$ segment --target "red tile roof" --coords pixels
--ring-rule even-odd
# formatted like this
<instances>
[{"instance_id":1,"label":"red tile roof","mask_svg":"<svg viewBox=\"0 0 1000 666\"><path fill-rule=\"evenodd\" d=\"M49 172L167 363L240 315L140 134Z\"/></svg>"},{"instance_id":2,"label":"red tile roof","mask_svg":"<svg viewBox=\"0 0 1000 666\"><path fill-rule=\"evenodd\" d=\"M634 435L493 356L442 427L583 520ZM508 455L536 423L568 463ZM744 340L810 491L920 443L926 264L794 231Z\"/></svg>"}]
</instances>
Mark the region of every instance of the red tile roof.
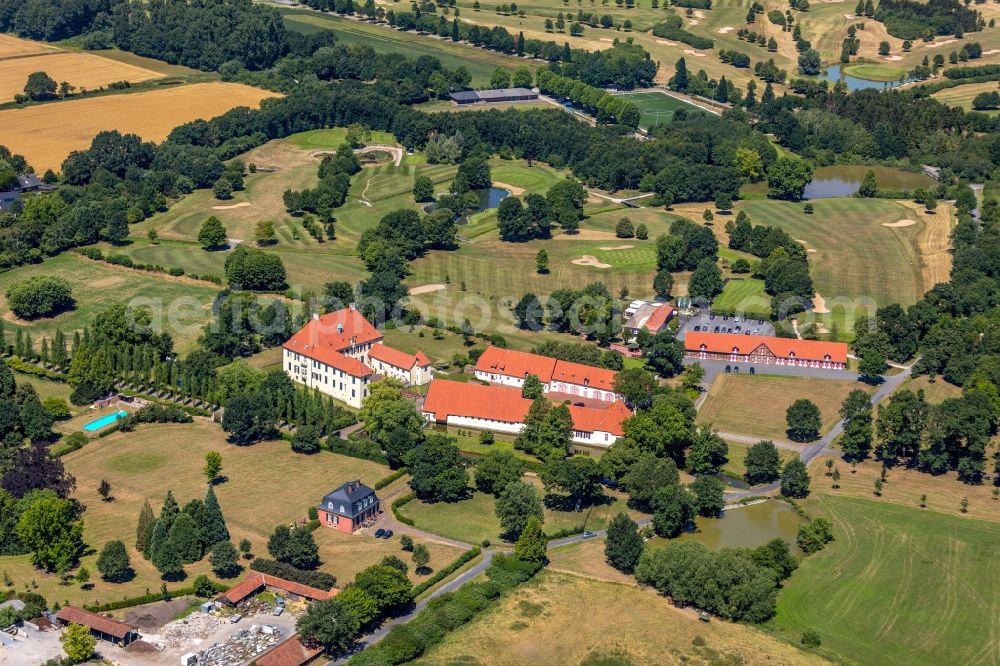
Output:
<instances>
[{"instance_id":1,"label":"red tile roof","mask_svg":"<svg viewBox=\"0 0 1000 666\"><path fill-rule=\"evenodd\" d=\"M617 401L606 409L586 407L569 406L570 413L573 421L574 427L577 431L594 432L598 431L607 432L619 436L623 436L622 422L633 415L623 402Z\"/></svg>"},{"instance_id":2,"label":"red tile roof","mask_svg":"<svg viewBox=\"0 0 1000 666\"><path fill-rule=\"evenodd\" d=\"M84 626L119 639L123 639L135 630L128 624L73 606L65 606L59 610L56 616L60 621Z\"/></svg>"},{"instance_id":3,"label":"red tile roof","mask_svg":"<svg viewBox=\"0 0 1000 666\"><path fill-rule=\"evenodd\" d=\"M284 348L324 363L356 377L362 377L374 374L362 362L341 353L352 346L381 341L383 335L373 326L356 309L346 308L309 321L283 345Z\"/></svg>"},{"instance_id":4,"label":"red tile roof","mask_svg":"<svg viewBox=\"0 0 1000 666\"><path fill-rule=\"evenodd\" d=\"M848 345L844 343L804 340L762 336L722 333L688 332L685 338L685 349L689 352L702 351L701 346L705 347L704 351L715 353L729 354L734 352L745 355L750 353L762 346L769 350L775 356L783 359L794 358L802 360L821 361L827 360L837 363L847 363Z\"/></svg>"},{"instance_id":5,"label":"red tile roof","mask_svg":"<svg viewBox=\"0 0 1000 666\"><path fill-rule=\"evenodd\" d=\"M336 588L326 591L299 583L291 581L275 576L253 571L241 582L219 598L231 604L238 604L264 587L271 587L312 600L321 600L334 597L339 592Z\"/></svg>"},{"instance_id":6,"label":"red tile roof","mask_svg":"<svg viewBox=\"0 0 1000 666\"><path fill-rule=\"evenodd\" d=\"M663 305L655 309L653 313L645 323L645 328L652 333L658 332L669 319L673 313L674 309L668 305Z\"/></svg>"},{"instance_id":7,"label":"red tile roof","mask_svg":"<svg viewBox=\"0 0 1000 666\"><path fill-rule=\"evenodd\" d=\"M431 382L422 408L423 412L433 414L436 421L445 422L449 416L461 416L515 423L523 423L532 401L522 397L520 388L496 386L489 386L472 382L468 383L437 379Z\"/></svg>"},{"instance_id":8,"label":"red tile roof","mask_svg":"<svg viewBox=\"0 0 1000 666\"><path fill-rule=\"evenodd\" d=\"M372 346L368 353L369 357L383 362L398 368L409 370L415 365L422 367L430 364L430 360L420 352L415 355L411 355L387 346L382 343L377 343Z\"/></svg>"},{"instance_id":9,"label":"red tile roof","mask_svg":"<svg viewBox=\"0 0 1000 666\"><path fill-rule=\"evenodd\" d=\"M312 660L322 652L322 647L306 647L301 641L297 633L255 659L254 663L260 666L300 666Z\"/></svg>"},{"instance_id":10,"label":"red tile roof","mask_svg":"<svg viewBox=\"0 0 1000 666\"><path fill-rule=\"evenodd\" d=\"M541 382L546 384L553 380L585 386L590 386L608 391L612 390L616 374L614 371L556 359L540 355L495 347L487 348L478 360L475 369L480 372L510 376L523 379L526 375L531 374L538 376Z\"/></svg>"},{"instance_id":11,"label":"red tile roof","mask_svg":"<svg viewBox=\"0 0 1000 666\"><path fill-rule=\"evenodd\" d=\"M436 421L443 422L450 416L455 416L485 419L510 423L522 423L526 417L532 401L522 397L520 389L494 385L488 386L471 382L467 383L437 379L431 382L422 410L423 412L433 414ZM588 432L599 431L622 435L621 422L633 415L620 400L606 409L587 407L568 406L576 430Z\"/></svg>"},{"instance_id":12,"label":"red tile roof","mask_svg":"<svg viewBox=\"0 0 1000 666\"><path fill-rule=\"evenodd\" d=\"M564 361L557 361L552 377L553 380L610 391L612 391L617 372L611 370Z\"/></svg>"},{"instance_id":13,"label":"red tile roof","mask_svg":"<svg viewBox=\"0 0 1000 666\"><path fill-rule=\"evenodd\" d=\"M534 354L489 346L479 358L475 367L477 371L523 378L529 374L537 375L543 383L548 383L551 379L556 363L555 359Z\"/></svg>"}]
</instances>

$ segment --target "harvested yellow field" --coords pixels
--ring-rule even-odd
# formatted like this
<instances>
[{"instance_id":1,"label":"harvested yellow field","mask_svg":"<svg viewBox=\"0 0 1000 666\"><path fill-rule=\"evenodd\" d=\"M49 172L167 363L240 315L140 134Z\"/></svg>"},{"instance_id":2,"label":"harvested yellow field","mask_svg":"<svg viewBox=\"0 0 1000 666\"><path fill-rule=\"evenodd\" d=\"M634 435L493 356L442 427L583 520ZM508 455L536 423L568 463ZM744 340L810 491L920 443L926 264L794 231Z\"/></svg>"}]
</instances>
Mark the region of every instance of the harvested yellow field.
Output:
<instances>
[{"instance_id":1,"label":"harvested yellow field","mask_svg":"<svg viewBox=\"0 0 1000 666\"><path fill-rule=\"evenodd\" d=\"M159 73L136 66L87 53L63 52L48 55L0 60L0 102L12 101L16 93L22 93L28 76L33 72L42 71L46 73L58 83L67 82L78 91L85 89L95 89L113 82L124 81L136 83L162 77Z\"/></svg>"},{"instance_id":2,"label":"harvested yellow field","mask_svg":"<svg viewBox=\"0 0 1000 666\"><path fill-rule=\"evenodd\" d=\"M210 119L238 106L257 107L264 98L273 97L274 93L240 84L212 82L188 85L142 93L111 95L0 111L0 127L4 128L3 143L15 153L22 154L40 172L50 168L56 171L71 151L87 149L93 137L101 131L110 130L137 134L145 140L160 142L177 126L198 119Z\"/></svg>"},{"instance_id":3,"label":"harvested yellow field","mask_svg":"<svg viewBox=\"0 0 1000 666\"><path fill-rule=\"evenodd\" d=\"M57 48L44 43L22 39L10 35L0 34L0 59L58 51Z\"/></svg>"}]
</instances>

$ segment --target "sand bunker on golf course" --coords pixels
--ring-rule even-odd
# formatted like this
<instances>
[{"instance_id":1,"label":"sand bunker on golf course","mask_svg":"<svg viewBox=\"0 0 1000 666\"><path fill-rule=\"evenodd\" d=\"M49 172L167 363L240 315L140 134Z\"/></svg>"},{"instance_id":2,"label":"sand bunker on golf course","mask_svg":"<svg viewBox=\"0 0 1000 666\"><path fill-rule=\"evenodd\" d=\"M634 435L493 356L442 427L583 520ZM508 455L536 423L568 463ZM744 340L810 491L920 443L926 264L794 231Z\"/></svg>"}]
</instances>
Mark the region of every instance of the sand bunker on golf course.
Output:
<instances>
[{"instance_id":1,"label":"sand bunker on golf course","mask_svg":"<svg viewBox=\"0 0 1000 666\"><path fill-rule=\"evenodd\" d=\"M734 26L726 26L721 28L716 31L720 34L728 34L728 33L733 31L734 30Z\"/></svg>"},{"instance_id":2,"label":"sand bunker on golf course","mask_svg":"<svg viewBox=\"0 0 1000 666\"><path fill-rule=\"evenodd\" d=\"M831 311L826 307L825 299L818 293L816 293L813 298L813 312L817 314L827 314Z\"/></svg>"},{"instance_id":3,"label":"sand bunker on golf course","mask_svg":"<svg viewBox=\"0 0 1000 666\"><path fill-rule=\"evenodd\" d=\"M249 202L240 202L235 204L227 205L221 205L213 206L213 210L230 210L239 208L248 207L251 205Z\"/></svg>"},{"instance_id":4,"label":"sand bunker on golf course","mask_svg":"<svg viewBox=\"0 0 1000 666\"><path fill-rule=\"evenodd\" d=\"M684 53L690 55L698 57L705 57L706 55L707 54L696 51L692 49L684 49Z\"/></svg>"},{"instance_id":5,"label":"sand bunker on golf course","mask_svg":"<svg viewBox=\"0 0 1000 666\"><path fill-rule=\"evenodd\" d=\"M625 244L627 245L607 246L602 246L598 249L605 251L624 250L627 249L631 249L635 246Z\"/></svg>"},{"instance_id":6,"label":"sand bunker on golf course","mask_svg":"<svg viewBox=\"0 0 1000 666\"><path fill-rule=\"evenodd\" d=\"M432 284L428 284L415 287L409 289L409 295L417 295L439 291L446 288L446 284L437 283Z\"/></svg>"},{"instance_id":7,"label":"sand bunker on golf course","mask_svg":"<svg viewBox=\"0 0 1000 666\"><path fill-rule=\"evenodd\" d=\"M595 257L592 255L583 255L582 257L572 260L573 265L588 266L598 268L610 268L612 265L601 262Z\"/></svg>"},{"instance_id":8,"label":"sand bunker on golf course","mask_svg":"<svg viewBox=\"0 0 1000 666\"><path fill-rule=\"evenodd\" d=\"M892 228L897 228L908 227L916 224L916 221L912 219L903 219L898 221L889 223L882 223L882 226Z\"/></svg>"}]
</instances>

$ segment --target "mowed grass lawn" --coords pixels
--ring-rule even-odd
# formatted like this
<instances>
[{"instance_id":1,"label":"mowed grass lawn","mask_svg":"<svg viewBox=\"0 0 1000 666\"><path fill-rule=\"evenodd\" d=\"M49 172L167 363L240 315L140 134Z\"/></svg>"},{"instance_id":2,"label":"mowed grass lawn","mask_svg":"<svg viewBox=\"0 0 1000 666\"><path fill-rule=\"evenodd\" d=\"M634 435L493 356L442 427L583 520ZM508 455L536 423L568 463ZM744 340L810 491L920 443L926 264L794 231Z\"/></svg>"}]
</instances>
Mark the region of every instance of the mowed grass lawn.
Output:
<instances>
[{"instance_id":1,"label":"mowed grass lawn","mask_svg":"<svg viewBox=\"0 0 1000 666\"><path fill-rule=\"evenodd\" d=\"M149 306L153 314L153 327L158 331L166 331L173 336L178 352L191 351L202 328L211 319L211 303L220 289L171 279L167 276L115 268L110 265L88 260L74 253L68 252L36 264L28 265L0 274L0 316L4 318L9 340L13 335L12 328L17 327L31 334L36 349L40 348L42 337L51 339L58 327L71 339L73 331L81 330L99 313L117 303ZM54 317L27 321L17 319L8 308L4 294L9 286L28 277L40 275L62 277L71 285L77 308Z\"/></svg>"},{"instance_id":2,"label":"mowed grass lawn","mask_svg":"<svg viewBox=\"0 0 1000 666\"><path fill-rule=\"evenodd\" d=\"M759 436L763 438L786 439L786 410L798 398L807 398L817 405L822 417L822 432L826 432L839 418L839 409L844 399L851 390L861 389L871 392L872 388L860 382L807 377L738 374L718 374L696 418L699 423L710 424L720 431Z\"/></svg>"},{"instance_id":3,"label":"mowed grass lawn","mask_svg":"<svg viewBox=\"0 0 1000 666\"><path fill-rule=\"evenodd\" d=\"M790 666L827 662L750 626L719 621L699 622L694 612L673 607L669 601L651 589L545 570L464 626L446 635L442 642L421 658L420 663L432 666L463 664L502 664L512 666L534 666L540 664L584 664L594 666L622 666L630 664L786 664Z\"/></svg>"},{"instance_id":4,"label":"mowed grass lawn","mask_svg":"<svg viewBox=\"0 0 1000 666\"><path fill-rule=\"evenodd\" d=\"M996 664L1000 654L1000 560L996 557L1000 536L1000 524L963 517L948 516L878 501L817 495L805 502L807 513L829 517L833 521L835 540L821 552L803 561L779 594L777 615L772 624L794 641L807 629L818 631L824 650L831 650L851 662L889 665Z\"/></svg>"},{"instance_id":5,"label":"mowed grass lawn","mask_svg":"<svg viewBox=\"0 0 1000 666\"><path fill-rule=\"evenodd\" d=\"M636 104L642 112L640 127L647 129L655 125L669 123L676 110L681 109L703 112L699 107L661 92L641 92L620 95L625 99Z\"/></svg>"},{"instance_id":6,"label":"mowed grass lawn","mask_svg":"<svg viewBox=\"0 0 1000 666\"><path fill-rule=\"evenodd\" d=\"M750 445L745 443L726 440L728 448L728 462L722 467L721 472L730 477L736 479L742 479L746 471L744 462ZM777 448L782 466L790 460L798 457L796 452L787 448Z\"/></svg>"},{"instance_id":7,"label":"mowed grass lawn","mask_svg":"<svg viewBox=\"0 0 1000 666\"><path fill-rule=\"evenodd\" d=\"M906 305L915 302L929 285L924 284L918 240L925 224L914 211L892 200L854 198L834 198L811 201L815 212L810 215L803 213L801 204L764 200L751 200L738 203L738 208L746 212L755 224L776 225L786 230L795 239L805 241L811 270L816 291L829 303L834 299L869 299L879 306L894 302ZM913 226L890 228L881 225L897 222L904 219L916 219Z\"/></svg>"},{"instance_id":8,"label":"mowed grass lawn","mask_svg":"<svg viewBox=\"0 0 1000 666\"><path fill-rule=\"evenodd\" d=\"M134 550L136 523L143 501L148 499L157 514L169 489L182 507L190 499L203 499L207 489L203 469L206 452L215 451L222 453L224 482L215 489L234 543L245 537L251 540L255 555L267 557L266 538L277 524L287 524L306 517L309 506L315 506L325 494L347 480L359 479L370 485L389 473L387 466L324 452L309 457L294 453L285 441L265 442L243 448L228 444L219 425L200 420L191 424L145 425L130 433L114 433L62 458L68 472L76 477L75 497L84 505L84 539L91 550L82 562L90 571L94 589L84 592L78 585L60 586L56 576L31 569L28 556L0 557L0 570L7 570L18 588L34 579L48 599L78 603L114 600L158 589L161 581L155 569ZM128 583L110 584L100 580L95 565L98 552L107 541L119 539L127 545L136 577ZM324 569L347 581L358 564L368 563L372 539L360 538L357 543L363 558L356 563L349 549L332 536L322 538ZM103 478L112 485L113 502L101 502L96 490ZM208 572L207 560L187 567L189 575ZM438 551L438 565L451 554Z\"/></svg>"},{"instance_id":9,"label":"mowed grass lawn","mask_svg":"<svg viewBox=\"0 0 1000 666\"><path fill-rule=\"evenodd\" d=\"M500 523L495 513L495 500L493 496L474 491L469 499L452 503L429 503L414 501L401 508L402 513L414 520L417 528L468 543L477 544L486 539L496 542L502 541ZM543 529L549 534L582 526L586 530L600 530L605 528L612 517L618 512L627 512L635 518L642 515L626 507L624 495L607 492L605 503L586 508L580 512L570 511L556 511L546 507ZM544 497L544 491L539 480L535 478L524 479L537 486L539 497Z\"/></svg>"},{"instance_id":10,"label":"mowed grass lawn","mask_svg":"<svg viewBox=\"0 0 1000 666\"><path fill-rule=\"evenodd\" d=\"M988 82L966 84L944 89L934 93L932 97L945 104L955 107L959 107L966 110L972 110L972 100L980 93L997 91L997 83L994 81L986 81ZM995 109L994 111L985 111L985 113L996 113Z\"/></svg>"},{"instance_id":11,"label":"mowed grass lawn","mask_svg":"<svg viewBox=\"0 0 1000 666\"><path fill-rule=\"evenodd\" d=\"M771 310L770 304L771 300L770 296L764 292L764 280L750 279L731 279L726 282L722 292L712 301L712 309L721 312L743 313L759 318L769 318Z\"/></svg>"}]
</instances>

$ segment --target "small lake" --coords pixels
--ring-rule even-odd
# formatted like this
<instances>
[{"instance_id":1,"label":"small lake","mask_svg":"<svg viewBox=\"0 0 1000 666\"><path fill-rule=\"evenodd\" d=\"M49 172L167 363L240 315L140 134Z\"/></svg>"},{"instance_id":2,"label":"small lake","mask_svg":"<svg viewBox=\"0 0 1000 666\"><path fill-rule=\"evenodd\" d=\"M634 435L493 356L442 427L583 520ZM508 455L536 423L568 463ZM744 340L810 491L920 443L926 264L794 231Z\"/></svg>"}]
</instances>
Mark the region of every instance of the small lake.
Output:
<instances>
[{"instance_id":1,"label":"small lake","mask_svg":"<svg viewBox=\"0 0 1000 666\"><path fill-rule=\"evenodd\" d=\"M796 542L798 527L805 522L792 506L782 501L772 499L759 503L727 510L721 519L697 517L694 531L685 533L674 539L665 540L657 538L650 542L651 547L662 547L670 542L698 541L714 551L729 547L758 547L775 538L780 538L789 543L793 551L797 552Z\"/></svg>"},{"instance_id":2,"label":"small lake","mask_svg":"<svg viewBox=\"0 0 1000 666\"><path fill-rule=\"evenodd\" d=\"M829 81L835 83L842 80L846 85L849 92L866 89L875 89L882 90L896 87L904 83L915 80L909 77L902 82L898 81L879 81L861 78L847 74L842 71L841 65L830 65L824 73L824 78Z\"/></svg>"},{"instance_id":3,"label":"small lake","mask_svg":"<svg viewBox=\"0 0 1000 666\"><path fill-rule=\"evenodd\" d=\"M936 181L922 172L910 172L895 167L855 165L836 165L816 168L811 182L806 187L803 194L803 199L817 199L850 196L858 192L865 173L870 169L875 173L878 189L894 191L922 188L928 189L936 186ZM757 193L766 194L768 189L766 181L742 186L741 191L748 193Z\"/></svg>"},{"instance_id":4,"label":"small lake","mask_svg":"<svg viewBox=\"0 0 1000 666\"><path fill-rule=\"evenodd\" d=\"M470 216L483 211L497 208L502 200L511 194L508 190L496 187L492 187L487 189L470 190L477 196L478 203L475 209L469 212L458 220L459 225L467 223ZM424 207L425 212L433 211L437 206L437 202L433 202Z\"/></svg>"}]
</instances>

